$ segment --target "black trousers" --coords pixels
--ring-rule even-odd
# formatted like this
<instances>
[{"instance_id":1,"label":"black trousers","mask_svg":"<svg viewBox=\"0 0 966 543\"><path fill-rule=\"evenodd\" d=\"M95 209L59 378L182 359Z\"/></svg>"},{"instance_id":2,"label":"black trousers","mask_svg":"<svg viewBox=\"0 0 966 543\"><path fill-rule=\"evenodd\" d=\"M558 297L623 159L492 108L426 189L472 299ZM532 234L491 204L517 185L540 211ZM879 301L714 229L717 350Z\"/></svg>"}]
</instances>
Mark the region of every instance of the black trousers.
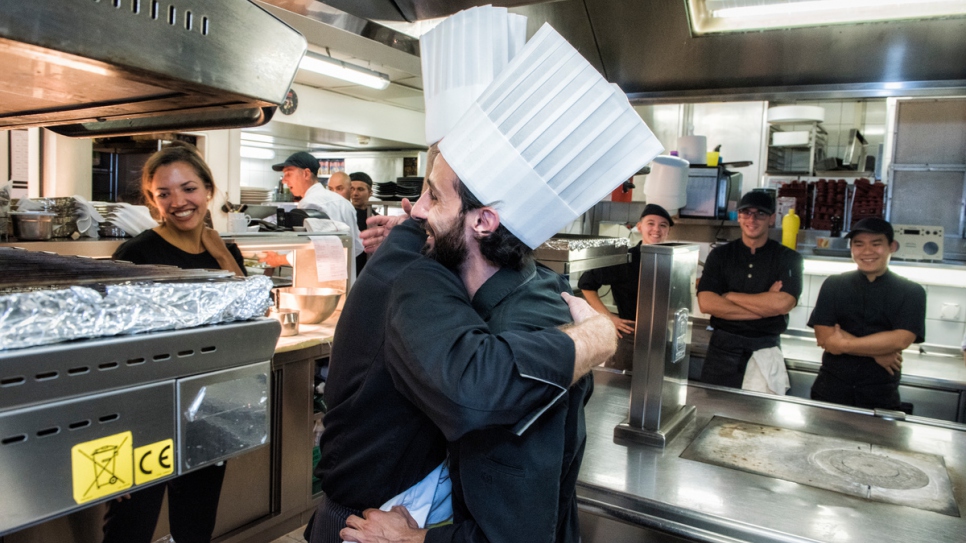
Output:
<instances>
[{"instance_id":1,"label":"black trousers","mask_svg":"<svg viewBox=\"0 0 966 543\"><path fill-rule=\"evenodd\" d=\"M345 527L347 518L352 515L361 515L361 511L354 510L340 505L323 496L318 508L309 521L304 532L303 537L310 543L341 543L342 539L339 535L340 530Z\"/></svg>"},{"instance_id":2,"label":"black trousers","mask_svg":"<svg viewBox=\"0 0 966 543\"><path fill-rule=\"evenodd\" d=\"M906 411L901 403L898 388L898 381L888 383L863 381L859 379L849 380L844 380L824 369L820 369L818 376L812 386L810 395L812 400L816 400L863 408L901 410Z\"/></svg>"},{"instance_id":3,"label":"black trousers","mask_svg":"<svg viewBox=\"0 0 966 543\"><path fill-rule=\"evenodd\" d=\"M780 347L780 336L767 336L755 338L750 338L715 329L710 340L701 375L701 381L711 384L736 388L741 388L748 361L754 352L758 350L773 347Z\"/></svg>"},{"instance_id":4,"label":"black trousers","mask_svg":"<svg viewBox=\"0 0 966 543\"><path fill-rule=\"evenodd\" d=\"M225 464L203 468L162 483L132 493L130 499L111 500L105 517L103 543L151 543L159 515L165 491L168 490L169 522L173 539L178 543L209 543L214 530L219 499L225 471Z\"/></svg>"}]
</instances>

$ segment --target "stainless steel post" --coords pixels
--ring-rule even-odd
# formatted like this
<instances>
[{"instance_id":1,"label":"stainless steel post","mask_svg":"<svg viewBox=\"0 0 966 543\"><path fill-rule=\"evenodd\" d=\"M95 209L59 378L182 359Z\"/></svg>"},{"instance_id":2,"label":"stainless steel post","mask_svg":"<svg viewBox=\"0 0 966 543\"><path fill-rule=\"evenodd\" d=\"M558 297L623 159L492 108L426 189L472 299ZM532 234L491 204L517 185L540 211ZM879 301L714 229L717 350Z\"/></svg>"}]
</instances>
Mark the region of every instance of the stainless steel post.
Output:
<instances>
[{"instance_id":1,"label":"stainless steel post","mask_svg":"<svg viewBox=\"0 0 966 543\"><path fill-rule=\"evenodd\" d=\"M694 407L686 405L686 396L690 347L690 333L688 322L696 278L699 249L696 244L667 243L641 246L641 262L629 418L615 428L615 439L638 442L663 448L670 441L694 418Z\"/></svg>"}]
</instances>

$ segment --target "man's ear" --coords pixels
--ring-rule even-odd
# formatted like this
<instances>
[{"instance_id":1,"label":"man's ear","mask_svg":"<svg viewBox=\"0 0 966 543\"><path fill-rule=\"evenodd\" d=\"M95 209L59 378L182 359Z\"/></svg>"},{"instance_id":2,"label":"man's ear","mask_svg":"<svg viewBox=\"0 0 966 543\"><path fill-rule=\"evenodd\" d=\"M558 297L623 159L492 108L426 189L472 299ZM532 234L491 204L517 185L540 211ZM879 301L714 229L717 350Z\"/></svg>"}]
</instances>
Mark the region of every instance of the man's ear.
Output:
<instances>
[{"instance_id":1,"label":"man's ear","mask_svg":"<svg viewBox=\"0 0 966 543\"><path fill-rule=\"evenodd\" d=\"M489 206L485 206L476 210L476 217L472 227L475 235L482 237L493 233L500 225L500 218L497 210Z\"/></svg>"},{"instance_id":2,"label":"man's ear","mask_svg":"<svg viewBox=\"0 0 966 543\"><path fill-rule=\"evenodd\" d=\"M897 252L899 248L899 244L898 241L893 240L890 244L890 252L893 253Z\"/></svg>"}]
</instances>

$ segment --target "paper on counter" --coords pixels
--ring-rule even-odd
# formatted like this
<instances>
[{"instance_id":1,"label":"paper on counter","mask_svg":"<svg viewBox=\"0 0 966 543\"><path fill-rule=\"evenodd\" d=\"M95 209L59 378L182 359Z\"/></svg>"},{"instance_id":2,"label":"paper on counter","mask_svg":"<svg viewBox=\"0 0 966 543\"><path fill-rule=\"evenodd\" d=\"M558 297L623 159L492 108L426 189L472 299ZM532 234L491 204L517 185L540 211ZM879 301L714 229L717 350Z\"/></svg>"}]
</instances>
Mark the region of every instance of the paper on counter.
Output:
<instances>
[{"instance_id":1,"label":"paper on counter","mask_svg":"<svg viewBox=\"0 0 966 543\"><path fill-rule=\"evenodd\" d=\"M346 254L339 237L335 236L310 237L315 250L316 258L317 279L319 282L339 280L346 280L348 277L347 271Z\"/></svg>"}]
</instances>

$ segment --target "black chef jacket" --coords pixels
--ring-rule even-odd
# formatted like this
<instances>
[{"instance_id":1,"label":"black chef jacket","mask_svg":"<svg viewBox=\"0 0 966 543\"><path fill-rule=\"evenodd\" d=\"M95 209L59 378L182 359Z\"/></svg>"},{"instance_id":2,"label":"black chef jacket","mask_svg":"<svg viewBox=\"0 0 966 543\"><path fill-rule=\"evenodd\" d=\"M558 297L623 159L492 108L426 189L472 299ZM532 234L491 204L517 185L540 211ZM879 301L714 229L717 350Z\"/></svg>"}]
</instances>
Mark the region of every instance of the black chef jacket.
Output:
<instances>
[{"instance_id":1,"label":"black chef jacket","mask_svg":"<svg viewBox=\"0 0 966 543\"><path fill-rule=\"evenodd\" d=\"M397 391L385 366L386 318L392 284L408 281L408 268L432 261L419 254L426 235L414 220L395 227L350 291L336 329L325 392L328 411L323 420L325 428L320 439L321 459L314 470L328 499L355 510L379 506L424 478L445 457L445 440L429 418ZM425 342L444 346L450 363L467 369L465 374L454 377L453 387L462 392L491 390L494 413L502 417L492 423L484 408L475 412L473 420L459 422L466 431L505 420L510 412L506 402L516 402L515 408L526 411L547 403L573 379L574 342L557 329L523 335L490 336L488 327L470 305L463 288L462 301L449 299L444 328L436 333L429 320L421 320ZM435 280L463 285L455 275L442 268ZM520 379L518 367L526 367L547 380ZM500 364L496 361L516 361L520 355L531 358L525 364ZM428 297L436 296L438 289L425 289ZM438 293L444 298L450 295L449 290Z\"/></svg>"},{"instance_id":2,"label":"black chef jacket","mask_svg":"<svg viewBox=\"0 0 966 543\"><path fill-rule=\"evenodd\" d=\"M603 285L610 285L614 301L621 319L635 320L637 309L641 254L641 242L634 247L628 250L632 260L628 263L590 270L582 274L578 281L578 289L583 290L598 291Z\"/></svg>"},{"instance_id":3,"label":"black chef jacket","mask_svg":"<svg viewBox=\"0 0 966 543\"><path fill-rule=\"evenodd\" d=\"M756 294L767 292L776 281L782 281L781 291L789 294L797 300L801 296L802 286L803 260L800 254L770 239L753 253L740 238L714 249L708 256L697 288L698 293L707 291L720 295L730 292ZM712 316L709 322L713 328L746 337L755 338L779 335L787 329L789 315L778 315L754 320L741 321L724 319Z\"/></svg>"},{"instance_id":4,"label":"black chef jacket","mask_svg":"<svg viewBox=\"0 0 966 543\"><path fill-rule=\"evenodd\" d=\"M437 326L427 331L428 323L445 323L448 306L426 298L425 289L439 274L433 265L413 266L412 281L398 282L393 289L388 337L390 373L397 379L401 390L437 423L450 441L450 467L453 486L454 524L429 530L426 542L579 541L575 487L586 439L583 408L593 389L592 376L586 376L543 410L530 413L523 420L516 420L520 411L514 402L505 402L508 418L496 417L505 424L516 423L516 432L508 428L492 428L465 433L462 411L470 419L477 408L491 410L495 397L494 391L485 389L471 391L454 387L453 382L466 369L449 363L444 352L432 357L421 352L434 348L419 337L427 333L435 334ZM538 330L571 322L569 310L559 293L571 291L562 277L546 268L531 263L520 271L501 269L478 290L471 303L494 332ZM525 362L530 356L515 356L522 375L538 379L555 378L531 371ZM461 283L446 282L454 298L466 293ZM512 365L512 360L494 360L491 364ZM572 370L568 362L561 369ZM480 369L495 370L491 365Z\"/></svg>"},{"instance_id":5,"label":"black chef jacket","mask_svg":"<svg viewBox=\"0 0 966 543\"><path fill-rule=\"evenodd\" d=\"M900 329L909 331L916 335L915 343L924 342L926 297L923 287L888 270L871 282L858 270L828 277L822 285L815 307L808 321L808 327L838 325L845 331L857 337L864 337L875 333ZM857 400L851 392L844 399L835 394L815 398L823 400L863 407L898 409L898 386L901 376L900 372L891 375L871 357L846 354L835 355L825 351L823 355L819 378L812 391L822 393L821 380L826 374L851 387L866 388L865 392L859 390Z\"/></svg>"}]
</instances>

